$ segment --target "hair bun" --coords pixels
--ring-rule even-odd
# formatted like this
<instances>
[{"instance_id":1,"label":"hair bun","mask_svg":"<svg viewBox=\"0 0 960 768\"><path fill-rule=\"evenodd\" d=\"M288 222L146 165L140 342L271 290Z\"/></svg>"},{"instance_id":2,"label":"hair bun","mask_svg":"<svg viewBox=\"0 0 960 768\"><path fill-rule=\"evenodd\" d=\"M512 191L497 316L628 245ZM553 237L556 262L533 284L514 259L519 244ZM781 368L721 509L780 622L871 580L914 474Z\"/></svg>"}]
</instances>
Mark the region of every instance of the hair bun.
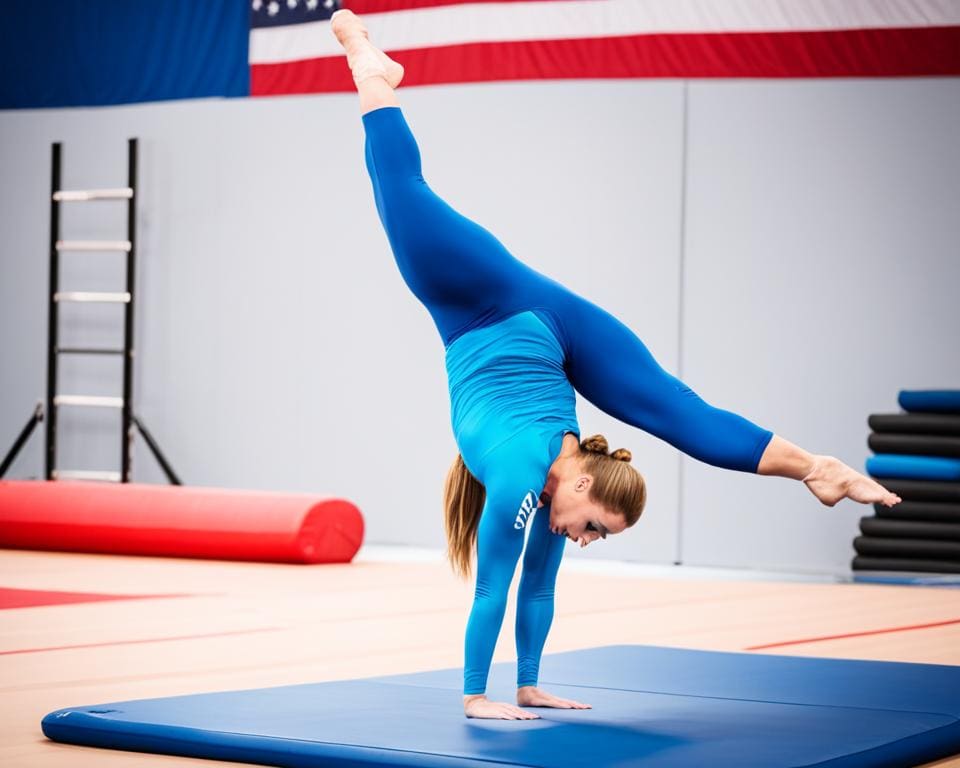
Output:
<instances>
[{"instance_id":1,"label":"hair bun","mask_svg":"<svg viewBox=\"0 0 960 768\"><path fill-rule=\"evenodd\" d=\"M628 449L620 448L610 453L608 441L603 435L598 434L589 437L585 439L580 443L581 449L587 452L599 454L610 457L615 460L629 463L632 459L632 454Z\"/></svg>"},{"instance_id":2,"label":"hair bun","mask_svg":"<svg viewBox=\"0 0 960 768\"><path fill-rule=\"evenodd\" d=\"M589 437L581 441L580 445L583 450L592 453L597 453L605 455L609 455L609 447L608 442L603 435L598 434Z\"/></svg>"}]
</instances>

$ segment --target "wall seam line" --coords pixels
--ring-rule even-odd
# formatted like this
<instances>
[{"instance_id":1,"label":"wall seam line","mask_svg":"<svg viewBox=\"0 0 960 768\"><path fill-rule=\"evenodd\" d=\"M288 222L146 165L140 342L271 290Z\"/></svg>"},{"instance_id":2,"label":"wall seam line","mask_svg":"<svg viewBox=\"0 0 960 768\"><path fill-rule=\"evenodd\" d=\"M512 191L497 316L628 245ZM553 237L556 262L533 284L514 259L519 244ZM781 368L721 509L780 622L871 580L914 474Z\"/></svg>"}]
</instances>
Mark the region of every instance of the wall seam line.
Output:
<instances>
[{"instance_id":1,"label":"wall seam line","mask_svg":"<svg viewBox=\"0 0 960 768\"><path fill-rule=\"evenodd\" d=\"M682 94L682 123L679 236L678 301L678 340L677 375L682 381L684 376L684 289L686 258L686 224L688 165L688 146L689 80L684 80ZM676 565L683 565L684 500L684 478L685 458L683 453L678 451L677 456L678 465L677 514L677 522Z\"/></svg>"}]
</instances>

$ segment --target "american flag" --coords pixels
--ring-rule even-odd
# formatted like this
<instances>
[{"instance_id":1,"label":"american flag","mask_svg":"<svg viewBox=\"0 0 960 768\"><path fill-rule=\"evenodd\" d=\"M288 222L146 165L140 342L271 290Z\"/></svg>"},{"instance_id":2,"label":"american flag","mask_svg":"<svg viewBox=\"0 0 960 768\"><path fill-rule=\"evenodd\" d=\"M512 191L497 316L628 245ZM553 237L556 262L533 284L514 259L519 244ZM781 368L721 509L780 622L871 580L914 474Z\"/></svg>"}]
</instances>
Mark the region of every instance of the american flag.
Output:
<instances>
[{"instance_id":1,"label":"american flag","mask_svg":"<svg viewBox=\"0 0 960 768\"><path fill-rule=\"evenodd\" d=\"M520 0L516 1L400 0L170 0L158 3L107 0L58 0L53 10L49 3L7 2L0 31L0 109L117 104L168 99L335 92L354 88L342 53L329 28L329 18L340 4L358 13L370 29L371 38L406 67L405 85L529 79L596 78L687 78L886 77L960 75L960 0Z\"/></svg>"},{"instance_id":2,"label":"american flag","mask_svg":"<svg viewBox=\"0 0 960 768\"><path fill-rule=\"evenodd\" d=\"M341 5L363 16L372 40L406 67L405 85L503 80L577 78L745 78L913 76L960 74L960 3L955 0L911 0L907 2L866 0L521 0L516 2L421 0L252 0L249 51L251 96L352 90L353 85L340 48L329 29L329 17Z\"/></svg>"}]
</instances>

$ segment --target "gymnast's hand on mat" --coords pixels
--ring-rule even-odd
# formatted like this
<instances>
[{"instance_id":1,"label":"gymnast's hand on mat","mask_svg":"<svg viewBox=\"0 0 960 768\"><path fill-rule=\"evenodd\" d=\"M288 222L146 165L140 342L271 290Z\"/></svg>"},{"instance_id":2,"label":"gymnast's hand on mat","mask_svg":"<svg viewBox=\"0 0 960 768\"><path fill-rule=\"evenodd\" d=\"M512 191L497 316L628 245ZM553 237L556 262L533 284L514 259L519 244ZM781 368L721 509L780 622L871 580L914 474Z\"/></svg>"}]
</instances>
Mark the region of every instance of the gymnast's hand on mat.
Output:
<instances>
[{"instance_id":1,"label":"gymnast's hand on mat","mask_svg":"<svg viewBox=\"0 0 960 768\"><path fill-rule=\"evenodd\" d=\"M517 693L517 701L520 706L537 707L546 707L570 709L592 709L591 705L554 696L534 686L519 687Z\"/></svg>"},{"instance_id":2,"label":"gymnast's hand on mat","mask_svg":"<svg viewBox=\"0 0 960 768\"><path fill-rule=\"evenodd\" d=\"M487 699L484 694L464 696L464 714L469 718L498 719L519 719L524 720L539 719L538 715L527 712L520 708L504 702L494 702Z\"/></svg>"},{"instance_id":3,"label":"gymnast's hand on mat","mask_svg":"<svg viewBox=\"0 0 960 768\"><path fill-rule=\"evenodd\" d=\"M889 508L902 501L900 497L889 491L876 481L858 472L834 457L826 456L815 456L813 467L803 481L811 492L824 504L831 507L844 498L863 503L881 503Z\"/></svg>"}]
</instances>

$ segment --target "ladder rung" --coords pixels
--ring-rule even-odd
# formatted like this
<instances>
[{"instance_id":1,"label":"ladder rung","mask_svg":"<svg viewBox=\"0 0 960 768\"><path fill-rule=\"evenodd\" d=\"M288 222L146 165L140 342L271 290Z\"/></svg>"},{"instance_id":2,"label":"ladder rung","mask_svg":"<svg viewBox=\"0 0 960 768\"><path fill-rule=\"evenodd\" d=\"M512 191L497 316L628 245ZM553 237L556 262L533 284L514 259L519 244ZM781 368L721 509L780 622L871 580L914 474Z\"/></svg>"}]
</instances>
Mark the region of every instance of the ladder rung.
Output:
<instances>
[{"instance_id":1,"label":"ladder rung","mask_svg":"<svg viewBox=\"0 0 960 768\"><path fill-rule=\"evenodd\" d=\"M113 251L130 252L132 247L131 242L126 240L122 241L105 241L83 240L75 241L59 240L55 243L57 252L68 251Z\"/></svg>"},{"instance_id":2,"label":"ladder rung","mask_svg":"<svg viewBox=\"0 0 960 768\"><path fill-rule=\"evenodd\" d=\"M119 482L122 480L121 473L109 471L64 470L53 470L52 475L54 479L61 480L68 479L77 480L106 481Z\"/></svg>"},{"instance_id":3,"label":"ladder rung","mask_svg":"<svg viewBox=\"0 0 960 768\"><path fill-rule=\"evenodd\" d=\"M123 355L126 351L122 349L90 348L59 348L56 350L58 354L81 354L104 355Z\"/></svg>"},{"instance_id":4,"label":"ladder rung","mask_svg":"<svg viewBox=\"0 0 960 768\"><path fill-rule=\"evenodd\" d=\"M80 406L122 408L124 403L123 398L119 397L92 396L78 395L55 395L54 400L54 406Z\"/></svg>"},{"instance_id":5,"label":"ladder rung","mask_svg":"<svg viewBox=\"0 0 960 768\"><path fill-rule=\"evenodd\" d=\"M114 199L132 199L134 189L127 187L125 188L85 190L64 190L58 191L53 194L53 200L60 202L77 201L109 200Z\"/></svg>"},{"instance_id":6,"label":"ladder rung","mask_svg":"<svg viewBox=\"0 0 960 768\"><path fill-rule=\"evenodd\" d=\"M54 301L59 302L88 302L111 303L129 303L132 295L128 292L58 292L54 294Z\"/></svg>"}]
</instances>

